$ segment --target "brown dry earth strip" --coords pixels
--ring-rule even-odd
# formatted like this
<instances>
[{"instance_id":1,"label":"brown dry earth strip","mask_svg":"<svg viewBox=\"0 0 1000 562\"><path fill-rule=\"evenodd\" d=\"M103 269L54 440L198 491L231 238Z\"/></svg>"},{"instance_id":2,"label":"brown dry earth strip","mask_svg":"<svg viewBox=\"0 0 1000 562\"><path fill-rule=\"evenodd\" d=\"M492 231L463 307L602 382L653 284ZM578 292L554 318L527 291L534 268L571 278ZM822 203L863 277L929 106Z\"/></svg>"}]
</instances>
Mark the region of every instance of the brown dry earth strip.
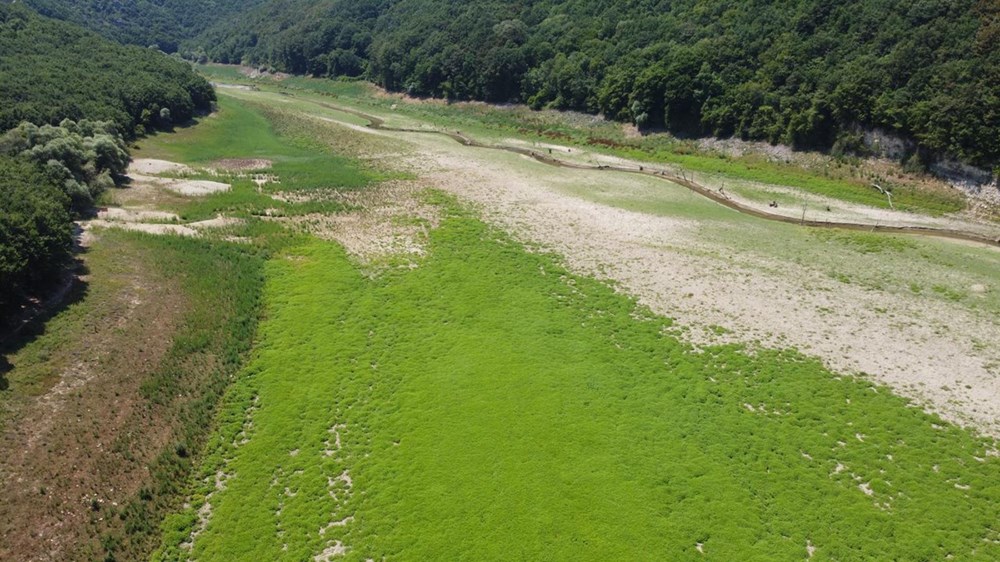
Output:
<instances>
[{"instance_id":1,"label":"brown dry earth strip","mask_svg":"<svg viewBox=\"0 0 1000 562\"><path fill-rule=\"evenodd\" d=\"M77 333L71 334L45 358L21 361L13 354L14 369L27 366L40 380L40 390L13 388L0 438L3 454L0 463L0 560L93 560L101 551L97 538L104 531L122 523L115 514L150 480L148 464L168 443L174 430L167 417L141 395L142 384L159 364L172 344L172 336L182 321L187 302L179 284L158 274L135 249L126 244L117 246L104 280L104 288L92 287L89 298L101 301L99 307L74 327Z\"/></svg>"}]
</instances>

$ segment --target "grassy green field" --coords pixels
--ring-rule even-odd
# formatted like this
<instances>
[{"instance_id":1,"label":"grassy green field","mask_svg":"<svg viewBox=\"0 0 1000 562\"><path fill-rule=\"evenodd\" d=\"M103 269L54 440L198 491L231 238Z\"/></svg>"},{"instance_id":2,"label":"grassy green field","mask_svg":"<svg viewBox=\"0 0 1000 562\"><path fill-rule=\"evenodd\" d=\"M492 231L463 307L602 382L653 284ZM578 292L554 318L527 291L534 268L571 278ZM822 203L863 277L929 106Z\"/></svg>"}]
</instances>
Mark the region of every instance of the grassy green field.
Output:
<instances>
[{"instance_id":1,"label":"grassy green field","mask_svg":"<svg viewBox=\"0 0 1000 562\"><path fill-rule=\"evenodd\" d=\"M168 519L158 560L187 559L186 540L198 529L191 556L197 560L304 560L340 542L348 560L509 559L591 560L699 559L758 560L805 558L811 545L816 559L995 559L999 554L1000 487L987 443L909 406L883 388L826 372L818 363L792 352L759 352L752 356L737 347L714 347L698 352L669 336L670 321L654 317L600 283L570 275L546 255L531 254L444 200L449 217L431 236L430 252L418 268L372 279L362 274L337 246L317 241L297 246L267 265L266 315L253 361L231 389L190 509Z\"/></svg>"},{"instance_id":2,"label":"grassy green field","mask_svg":"<svg viewBox=\"0 0 1000 562\"><path fill-rule=\"evenodd\" d=\"M224 177L232 186L231 190L202 198L182 201L172 208L184 218L193 220L209 218L220 212L243 217L262 214L266 211L276 214L288 215L340 211L343 205L331 200L316 200L305 202L291 203L274 200L270 195L276 192L358 189L393 176L360 164L331 149L338 139L330 138L331 130L321 128L313 121L275 107L241 102L227 96L220 96L219 112L203 119L195 126L180 129L170 134L161 134L143 143L133 157L181 161L194 166L208 166L217 161L227 159L260 159L272 161L273 165L263 172L277 176L281 183L266 183L261 189L248 177ZM218 180L217 176L201 175L201 179Z\"/></svg>"}]
</instances>

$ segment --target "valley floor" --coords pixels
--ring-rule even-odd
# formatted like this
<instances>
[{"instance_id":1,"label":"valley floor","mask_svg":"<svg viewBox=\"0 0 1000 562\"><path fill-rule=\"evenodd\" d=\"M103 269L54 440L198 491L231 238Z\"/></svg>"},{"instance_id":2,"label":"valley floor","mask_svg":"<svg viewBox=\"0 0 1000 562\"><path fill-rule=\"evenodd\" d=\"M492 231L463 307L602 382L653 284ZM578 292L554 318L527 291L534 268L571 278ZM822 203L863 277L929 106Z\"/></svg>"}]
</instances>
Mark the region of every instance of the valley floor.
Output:
<instances>
[{"instance_id":1,"label":"valley floor","mask_svg":"<svg viewBox=\"0 0 1000 562\"><path fill-rule=\"evenodd\" d=\"M212 298L232 310L216 272L214 292L185 285L207 265L170 265L170 244L215 264L245 256L264 268L240 270L243 290L263 284L260 328L246 303L240 341L256 341L251 354L233 343L226 390L186 473L179 473L160 531L155 560L714 559L994 559L1000 556L1000 490L996 483L1000 413L1000 249L982 244L920 236L810 228L749 217L657 176L554 167L523 153L536 151L577 164L679 168L479 129L458 131L407 107L352 95L269 88L221 88L221 110L192 127L146 140L136 155L133 187L116 192L99 218L85 225L95 256L111 255L111 248L147 248L125 264L169 283L138 303L199 294L202 317L181 306L151 326L209 326ZM752 206L766 207L769 194L791 192L797 211L836 220L963 229L988 238L1000 236L1000 226L959 216L930 217L882 209L703 172L696 180ZM15 354L10 381L29 380L23 365L59 366L19 411L35 412L77 379L60 355L27 359L49 334ZM149 398L148 373L104 365L89 384ZM36 465L55 453L77 450L81 456L106 446L96 425L93 440L48 443L48 452L24 453ZM13 478L28 469L6 460L4 487L21 486L24 507L39 484ZM46 428L23 414L8 421L7 433L23 441ZM112 494L59 489L80 514ZM202 341L175 328L156 341ZM182 378L206 366L187 363L170 372ZM99 527L104 537L126 537L130 531ZM522 149L522 154L468 145L500 145ZM97 261L101 276L119 266ZM120 327L141 340L145 330Z\"/></svg>"}]
</instances>

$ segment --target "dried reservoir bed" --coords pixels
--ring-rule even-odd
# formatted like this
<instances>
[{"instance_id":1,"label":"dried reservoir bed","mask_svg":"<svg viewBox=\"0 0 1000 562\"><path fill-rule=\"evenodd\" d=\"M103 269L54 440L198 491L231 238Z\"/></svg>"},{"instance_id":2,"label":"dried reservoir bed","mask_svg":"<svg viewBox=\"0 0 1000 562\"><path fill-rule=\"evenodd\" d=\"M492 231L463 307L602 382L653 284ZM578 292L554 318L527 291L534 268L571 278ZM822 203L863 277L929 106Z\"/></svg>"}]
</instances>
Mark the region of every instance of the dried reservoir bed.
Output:
<instances>
[{"instance_id":1,"label":"dried reservoir bed","mask_svg":"<svg viewBox=\"0 0 1000 562\"><path fill-rule=\"evenodd\" d=\"M120 206L89 231L97 239L150 240L104 230L158 219L198 230L198 239L181 239L163 228L158 257L182 250L196 267L176 284L201 303L185 321L237 339L216 343L226 369L237 366L256 319L252 288L264 283L263 317L248 364L212 389L231 381L204 449L195 449L194 475L171 480L188 502L164 521L155 560L211 560L662 559L994 559L1000 557L998 463L994 434L999 411L997 361L1000 261L994 248L875 233L813 231L747 217L655 177L550 167L526 155L465 146L441 135L367 129L355 114L267 90L226 90L218 113L194 127L144 141L140 156L165 167L115 198ZM197 271L222 272L239 257L265 266L233 271L231 280L246 286L237 294L218 294L224 285ZM176 192L168 184L201 177L226 179L226 191ZM379 115L393 128L435 128L406 114L406 107ZM230 328L213 325L212 299L239 312ZM197 348L212 338L173 336L175 349ZM176 489L161 505L181 505ZM173 373L201 367L184 361ZM181 169L189 178L162 178Z\"/></svg>"}]
</instances>

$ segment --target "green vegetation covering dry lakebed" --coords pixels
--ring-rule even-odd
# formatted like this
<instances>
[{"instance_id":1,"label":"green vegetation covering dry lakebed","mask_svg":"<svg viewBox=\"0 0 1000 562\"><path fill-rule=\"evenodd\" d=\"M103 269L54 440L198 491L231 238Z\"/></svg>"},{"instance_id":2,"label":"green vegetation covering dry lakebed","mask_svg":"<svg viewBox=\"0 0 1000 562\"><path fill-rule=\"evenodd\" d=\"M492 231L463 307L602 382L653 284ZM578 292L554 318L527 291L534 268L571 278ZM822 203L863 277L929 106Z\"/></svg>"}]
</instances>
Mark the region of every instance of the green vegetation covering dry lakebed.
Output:
<instances>
[{"instance_id":1,"label":"green vegetation covering dry lakebed","mask_svg":"<svg viewBox=\"0 0 1000 562\"><path fill-rule=\"evenodd\" d=\"M950 6L884 0L764 6L745 3L510 3L339 0L155 0L25 0L38 10L142 47L125 47L18 5L0 6L0 106L0 140L11 220L0 220L0 244L18 249L0 263L0 329L0 362L0 560L211 561L562 560L1000 560L1000 225L996 194L1000 100L989 88L1000 74L997 0L960 0ZM159 48L199 62L240 62L241 66L191 65L163 56Z\"/></svg>"},{"instance_id":2,"label":"green vegetation covering dry lakebed","mask_svg":"<svg viewBox=\"0 0 1000 562\"><path fill-rule=\"evenodd\" d=\"M886 389L826 371L816 362L791 351L746 351L733 345L696 350L674 338L670 321L650 315L601 283L568 274L550 256L531 253L437 196L447 216L431 234L426 255L418 266L366 277L334 244L316 241L293 248L267 265L266 314L252 362L230 390L188 509L168 519L158 559L235 560L430 559L676 559L706 557L719 560L824 559L994 559L1000 555L998 459L988 443L909 406Z\"/></svg>"}]
</instances>

